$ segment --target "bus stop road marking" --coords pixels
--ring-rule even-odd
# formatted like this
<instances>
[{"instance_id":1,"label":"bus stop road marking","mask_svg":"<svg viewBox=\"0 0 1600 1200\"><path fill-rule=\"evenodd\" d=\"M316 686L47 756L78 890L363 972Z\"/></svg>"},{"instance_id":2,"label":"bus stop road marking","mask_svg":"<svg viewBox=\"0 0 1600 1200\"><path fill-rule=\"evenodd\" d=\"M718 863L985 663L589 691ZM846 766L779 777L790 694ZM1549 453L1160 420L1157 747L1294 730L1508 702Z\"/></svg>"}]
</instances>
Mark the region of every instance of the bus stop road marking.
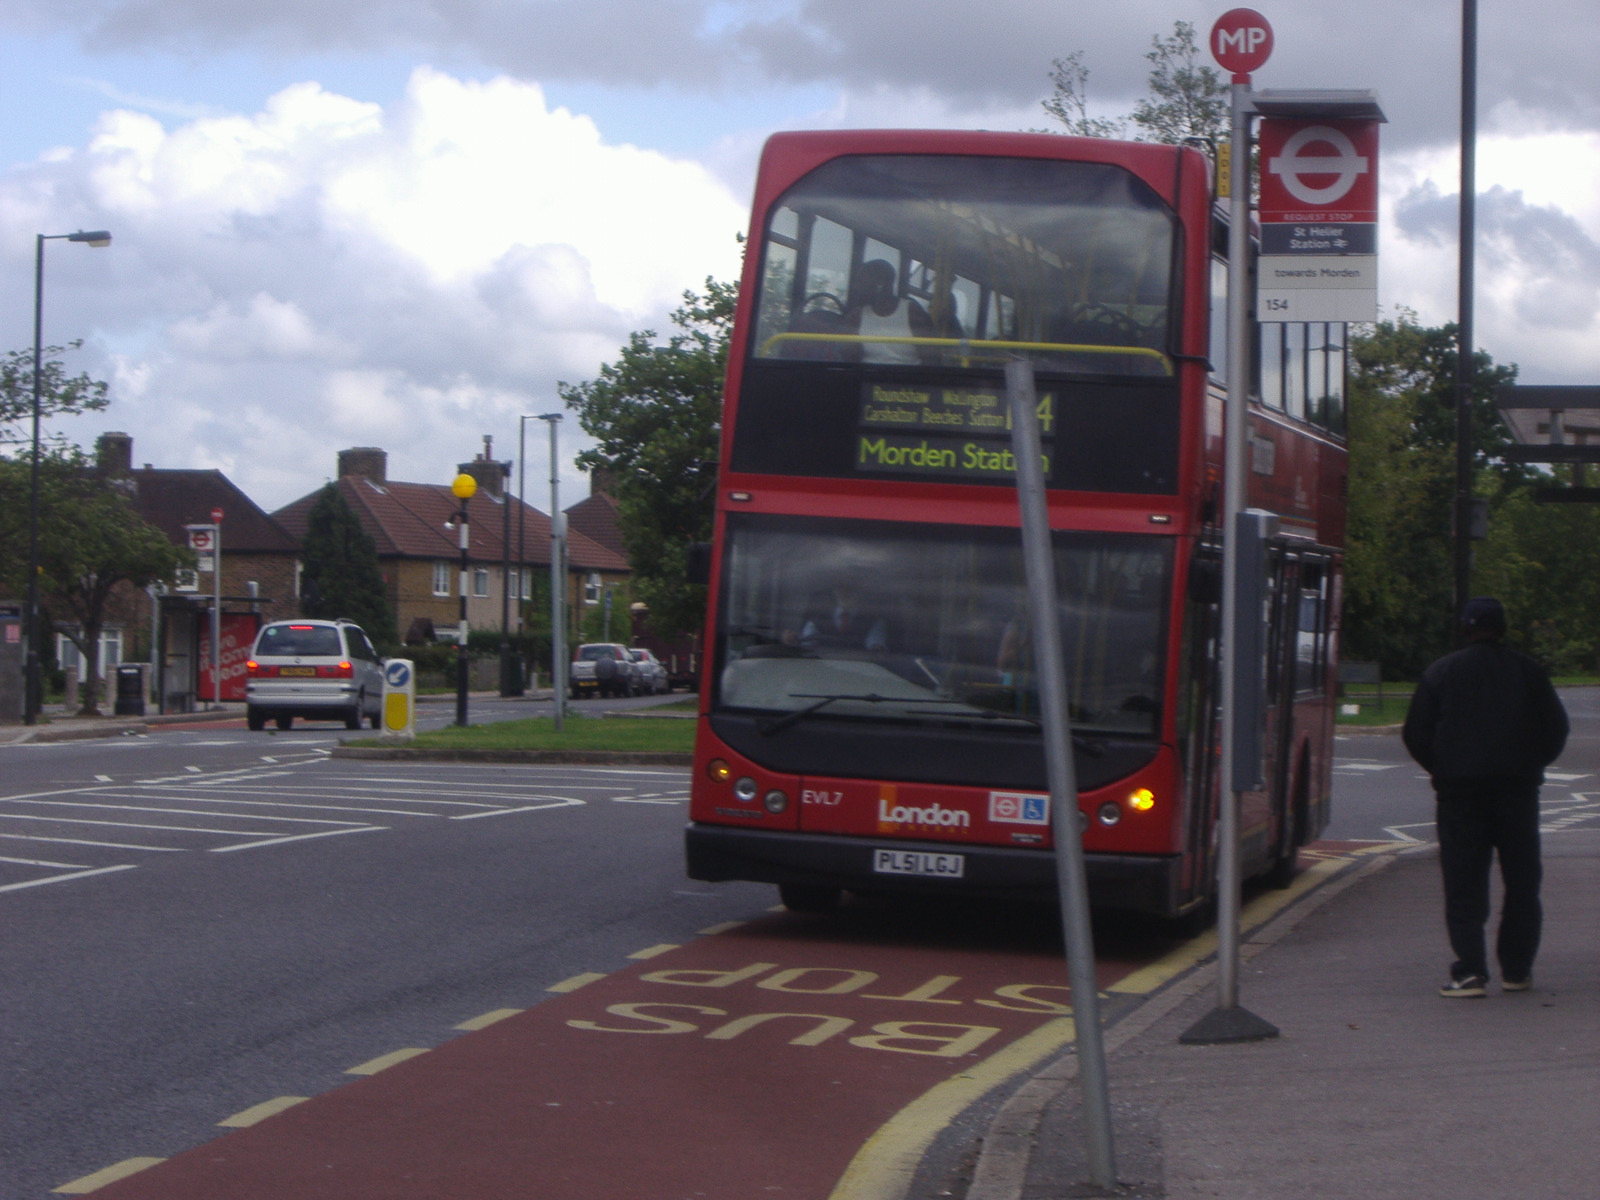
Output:
<instances>
[{"instance_id":1,"label":"bus stop road marking","mask_svg":"<svg viewBox=\"0 0 1600 1200\"><path fill-rule=\"evenodd\" d=\"M918 938L875 942L788 916L747 922L605 975L589 972L555 985L550 998L517 1014L485 1013L499 1019L432 1049L396 1051L355 1069L376 1072L170 1159L151 1173L118 1185L118 1200L430 1200L444 1194L503 1200L555 1194L566 1200L643 1200L696 1192L707 1200L742 1200L771 1191L826 1198L844 1179L868 1140L903 1164L963 1106L1063 1043L1071 1024L1062 960L1029 934L1018 947L995 948L987 939L931 945ZM1122 962L1107 966L1102 986L1133 968Z\"/></svg>"},{"instance_id":2,"label":"bus stop road marking","mask_svg":"<svg viewBox=\"0 0 1600 1200\"><path fill-rule=\"evenodd\" d=\"M251 1107L229 1117L218 1123L219 1127L234 1128L248 1128L295 1105L305 1102L310 1097L292 1096L280 1096Z\"/></svg>"},{"instance_id":3,"label":"bus stop road marking","mask_svg":"<svg viewBox=\"0 0 1600 1200\"><path fill-rule=\"evenodd\" d=\"M164 1162L164 1158L150 1157L137 1157L128 1159L52 1189L54 1194L76 1195L87 1194Z\"/></svg>"},{"instance_id":4,"label":"bus stop road marking","mask_svg":"<svg viewBox=\"0 0 1600 1200\"><path fill-rule=\"evenodd\" d=\"M375 1075L395 1065L430 1052L427 1048L410 1047L393 1051L347 1069L346 1074L365 1076Z\"/></svg>"}]
</instances>

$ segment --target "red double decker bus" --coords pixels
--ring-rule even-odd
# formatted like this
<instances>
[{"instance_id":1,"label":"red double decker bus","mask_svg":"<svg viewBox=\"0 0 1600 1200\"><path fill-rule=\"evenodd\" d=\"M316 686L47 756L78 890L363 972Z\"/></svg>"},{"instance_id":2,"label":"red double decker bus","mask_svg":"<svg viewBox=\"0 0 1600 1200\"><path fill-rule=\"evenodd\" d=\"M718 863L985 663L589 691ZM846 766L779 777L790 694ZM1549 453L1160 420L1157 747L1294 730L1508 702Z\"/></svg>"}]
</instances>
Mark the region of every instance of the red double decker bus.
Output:
<instances>
[{"instance_id":1,"label":"red double decker bus","mask_svg":"<svg viewBox=\"0 0 1600 1200\"><path fill-rule=\"evenodd\" d=\"M1225 230L1213 206L1208 161L1194 149L1043 135L967 132L780 133L766 144L728 371L702 696L686 845L691 878L774 882L789 908L826 910L848 889L1054 897L1055 875L1003 374L1011 356L1031 358L1036 376L1086 860L1094 903L1176 916L1201 907L1213 893L1217 792ZM1241 823L1245 872L1292 876L1296 851L1327 822L1346 456L1342 435L1345 329L1332 325L1263 325L1252 369L1248 502L1281 517L1269 557L1267 786L1246 796Z\"/></svg>"}]
</instances>

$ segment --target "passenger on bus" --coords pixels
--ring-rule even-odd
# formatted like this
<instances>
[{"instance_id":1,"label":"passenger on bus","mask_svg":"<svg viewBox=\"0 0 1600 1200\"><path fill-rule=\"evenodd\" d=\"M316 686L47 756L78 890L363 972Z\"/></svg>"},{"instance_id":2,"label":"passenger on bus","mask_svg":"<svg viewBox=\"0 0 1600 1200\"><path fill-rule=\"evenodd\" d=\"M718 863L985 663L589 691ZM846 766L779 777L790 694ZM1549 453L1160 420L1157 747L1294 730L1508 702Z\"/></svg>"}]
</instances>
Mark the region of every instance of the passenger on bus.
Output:
<instances>
[{"instance_id":1,"label":"passenger on bus","mask_svg":"<svg viewBox=\"0 0 1600 1200\"><path fill-rule=\"evenodd\" d=\"M904 339L933 337L935 330L927 312L919 302L899 295L897 273L893 265L883 259L873 259L862 264L855 273L850 290L851 304L847 316L854 331L864 339L860 349L861 362L916 364L922 357L917 346Z\"/></svg>"}]
</instances>

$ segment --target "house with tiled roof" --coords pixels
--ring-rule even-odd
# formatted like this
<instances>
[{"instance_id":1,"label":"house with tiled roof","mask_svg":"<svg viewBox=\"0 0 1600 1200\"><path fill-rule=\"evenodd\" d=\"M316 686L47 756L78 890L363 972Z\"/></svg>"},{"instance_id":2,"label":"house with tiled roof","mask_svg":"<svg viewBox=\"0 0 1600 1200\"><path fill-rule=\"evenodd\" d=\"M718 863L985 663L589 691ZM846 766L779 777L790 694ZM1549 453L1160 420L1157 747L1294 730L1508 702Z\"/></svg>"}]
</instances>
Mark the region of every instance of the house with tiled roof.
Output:
<instances>
[{"instance_id":1,"label":"house with tiled roof","mask_svg":"<svg viewBox=\"0 0 1600 1200\"><path fill-rule=\"evenodd\" d=\"M223 699L244 699L244 663L259 624L298 615L299 541L217 469L133 467L133 437L123 432L106 432L96 443L96 471L125 493L136 513L178 545L189 545L189 525L211 525L214 513L221 513L220 590L221 594ZM133 657L134 643L154 648L152 660L161 665L152 684L161 711L189 709L196 701L210 701L210 607L217 591L216 558L201 556L200 570L173 588L148 594L131 590L119 602L126 619L103 634L101 661L107 671L125 656ZM64 665L76 655L64 645L59 649Z\"/></svg>"},{"instance_id":2,"label":"house with tiled roof","mask_svg":"<svg viewBox=\"0 0 1600 1200\"><path fill-rule=\"evenodd\" d=\"M455 519L462 506L448 485L394 481L387 478L387 453L379 447L358 447L338 452L336 488L374 542L399 632L410 641L455 628L459 619L460 550ZM507 619L513 633L520 627L520 601L531 594L534 573L550 573L550 519L545 513L508 493L509 463L495 461L489 448L459 469L477 479L478 491L466 504L469 532L467 622L473 630L500 630ZM597 579L603 588L625 585L629 572L627 558L577 531L569 531L567 562L568 612L580 612L585 591ZM299 540L320 489L275 512L273 518Z\"/></svg>"}]
</instances>

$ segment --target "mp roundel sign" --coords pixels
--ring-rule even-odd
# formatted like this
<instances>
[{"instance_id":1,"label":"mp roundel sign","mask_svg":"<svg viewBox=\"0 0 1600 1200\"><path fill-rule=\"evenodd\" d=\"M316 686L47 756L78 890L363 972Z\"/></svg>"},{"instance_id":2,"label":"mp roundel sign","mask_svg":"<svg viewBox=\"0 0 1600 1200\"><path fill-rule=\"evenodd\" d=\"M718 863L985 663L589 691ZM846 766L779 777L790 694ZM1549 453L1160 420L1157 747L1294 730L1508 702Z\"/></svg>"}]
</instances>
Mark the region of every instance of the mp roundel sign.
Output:
<instances>
[{"instance_id":1,"label":"mp roundel sign","mask_svg":"<svg viewBox=\"0 0 1600 1200\"><path fill-rule=\"evenodd\" d=\"M1236 8L1224 14L1215 22L1210 34L1210 47L1214 58L1222 68L1236 77L1247 76L1265 64L1273 49L1273 34L1270 24L1264 16L1249 8Z\"/></svg>"}]
</instances>

